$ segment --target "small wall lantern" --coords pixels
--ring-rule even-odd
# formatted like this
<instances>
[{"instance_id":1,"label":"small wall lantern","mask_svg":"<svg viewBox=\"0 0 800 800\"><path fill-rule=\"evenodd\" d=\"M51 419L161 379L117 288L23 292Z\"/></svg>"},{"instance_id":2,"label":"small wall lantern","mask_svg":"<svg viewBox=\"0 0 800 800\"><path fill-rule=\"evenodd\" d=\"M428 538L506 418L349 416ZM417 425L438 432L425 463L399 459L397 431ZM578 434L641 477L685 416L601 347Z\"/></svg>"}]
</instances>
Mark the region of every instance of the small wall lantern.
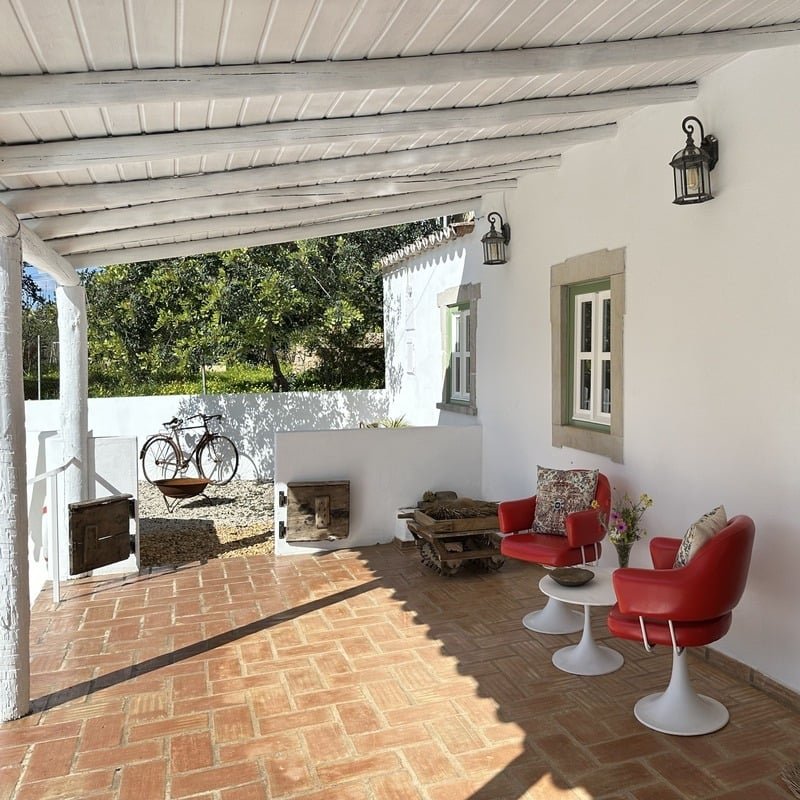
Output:
<instances>
[{"instance_id":1,"label":"small wall lantern","mask_svg":"<svg viewBox=\"0 0 800 800\"><path fill-rule=\"evenodd\" d=\"M712 135L704 136L703 126L699 119L693 116L687 116L682 123L682 129L687 135L685 147L674 156L670 163L674 171L675 204L690 204L706 202L714 197L711 191L710 173L718 162L718 140ZM699 127L700 137L700 146L695 145L693 135L695 128L693 122Z\"/></svg>"},{"instance_id":2,"label":"small wall lantern","mask_svg":"<svg viewBox=\"0 0 800 800\"><path fill-rule=\"evenodd\" d=\"M489 231L481 239L484 250L484 264L489 265L505 264L507 261L506 247L510 241L511 233L509 224L504 222L502 216L497 212L490 212L487 217L491 226ZM499 220L500 228L499 232L495 227L495 220Z\"/></svg>"}]
</instances>

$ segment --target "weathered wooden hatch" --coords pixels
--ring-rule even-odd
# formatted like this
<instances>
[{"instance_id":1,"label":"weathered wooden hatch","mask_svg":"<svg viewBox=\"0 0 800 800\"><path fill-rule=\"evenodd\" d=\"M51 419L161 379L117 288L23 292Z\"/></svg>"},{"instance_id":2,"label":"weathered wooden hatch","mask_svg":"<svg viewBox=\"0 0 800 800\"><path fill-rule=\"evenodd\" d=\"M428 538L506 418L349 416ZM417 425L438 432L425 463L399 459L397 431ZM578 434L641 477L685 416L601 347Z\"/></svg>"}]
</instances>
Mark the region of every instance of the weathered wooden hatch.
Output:
<instances>
[{"instance_id":1,"label":"weathered wooden hatch","mask_svg":"<svg viewBox=\"0 0 800 800\"><path fill-rule=\"evenodd\" d=\"M69 504L69 537L70 575L76 575L127 559L131 552L130 519L135 516L134 501L130 493Z\"/></svg>"},{"instance_id":2,"label":"weathered wooden hatch","mask_svg":"<svg viewBox=\"0 0 800 800\"><path fill-rule=\"evenodd\" d=\"M336 481L332 482L300 482L287 484L288 489L287 506L287 521L285 535L286 541L320 541L346 538L349 533L349 481Z\"/></svg>"}]
</instances>

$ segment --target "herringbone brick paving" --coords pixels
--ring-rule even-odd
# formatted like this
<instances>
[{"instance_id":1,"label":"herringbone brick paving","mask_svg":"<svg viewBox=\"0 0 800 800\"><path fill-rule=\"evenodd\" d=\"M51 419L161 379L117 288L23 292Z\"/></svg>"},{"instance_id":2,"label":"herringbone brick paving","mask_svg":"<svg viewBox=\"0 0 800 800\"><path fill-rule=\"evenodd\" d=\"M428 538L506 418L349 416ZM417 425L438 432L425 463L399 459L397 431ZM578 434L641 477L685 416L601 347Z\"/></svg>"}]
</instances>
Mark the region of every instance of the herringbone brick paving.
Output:
<instances>
[{"instance_id":1,"label":"herringbone brick paving","mask_svg":"<svg viewBox=\"0 0 800 800\"><path fill-rule=\"evenodd\" d=\"M566 675L551 666L551 652L578 637L544 636L527 632L519 622L524 613L543 604L535 566L512 562L493 575L464 571L447 580L423 568L415 553L379 546L321 556L223 559L145 575L70 583L57 609L43 592L34 606L32 628L32 714L0 727L0 800L135 800L194 798L198 800L411 800L598 799L657 800L769 800L790 796L778 777L782 767L800 760L800 716L763 693L696 659L690 666L698 689L722 699L731 711L731 723L715 735L685 738L660 735L637 724L631 710L637 697L665 686L670 666L670 653L647 654L630 642L608 641L625 655L624 667L611 675L588 678ZM593 623L597 638L610 639L599 609Z\"/></svg>"}]
</instances>

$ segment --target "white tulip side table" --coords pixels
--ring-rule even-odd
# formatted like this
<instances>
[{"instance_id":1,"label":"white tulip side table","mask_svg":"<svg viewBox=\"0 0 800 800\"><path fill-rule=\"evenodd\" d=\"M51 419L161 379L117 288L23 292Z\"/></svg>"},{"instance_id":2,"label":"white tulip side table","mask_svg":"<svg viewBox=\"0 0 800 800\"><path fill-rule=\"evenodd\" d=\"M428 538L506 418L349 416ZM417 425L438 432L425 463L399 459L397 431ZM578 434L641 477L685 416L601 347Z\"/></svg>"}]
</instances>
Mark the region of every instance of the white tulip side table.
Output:
<instances>
[{"instance_id":1,"label":"white tulip side table","mask_svg":"<svg viewBox=\"0 0 800 800\"><path fill-rule=\"evenodd\" d=\"M553 654L552 661L557 668L572 674L589 676L607 674L620 668L624 662L622 654L606 646L595 642L591 630L591 607L596 606L613 606L616 602L611 576L614 570L600 567L590 567L590 571L596 574L593 580L581 586L564 586L559 584L549 574L540 579L539 588L547 596L569 604L582 605L584 609L584 621L582 638L578 644L561 648Z\"/></svg>"}]
</instances>

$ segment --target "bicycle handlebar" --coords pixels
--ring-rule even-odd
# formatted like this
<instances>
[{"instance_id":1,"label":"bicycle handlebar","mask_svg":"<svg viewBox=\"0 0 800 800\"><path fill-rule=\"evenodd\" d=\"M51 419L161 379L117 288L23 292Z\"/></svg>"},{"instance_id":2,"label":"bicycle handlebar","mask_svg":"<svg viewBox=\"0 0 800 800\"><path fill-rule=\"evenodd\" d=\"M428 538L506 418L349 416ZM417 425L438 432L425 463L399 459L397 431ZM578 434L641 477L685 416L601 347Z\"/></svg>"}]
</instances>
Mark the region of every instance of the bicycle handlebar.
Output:
<instances>
[{"instance_id":1,"label":"bicycle handlebar","mask_svg":"<svg viewBox=\"0 0 800 800\"><path fill-rule=\"evenodd\" d=\"M174 417L167 422L163 423L164 427L173 428L177 428L184 424L186 421L200 418L205 423L212 420L221 420L224 416L220 414L207 415L200 413L184 418Z\"/></svg>"}]
</instances>

